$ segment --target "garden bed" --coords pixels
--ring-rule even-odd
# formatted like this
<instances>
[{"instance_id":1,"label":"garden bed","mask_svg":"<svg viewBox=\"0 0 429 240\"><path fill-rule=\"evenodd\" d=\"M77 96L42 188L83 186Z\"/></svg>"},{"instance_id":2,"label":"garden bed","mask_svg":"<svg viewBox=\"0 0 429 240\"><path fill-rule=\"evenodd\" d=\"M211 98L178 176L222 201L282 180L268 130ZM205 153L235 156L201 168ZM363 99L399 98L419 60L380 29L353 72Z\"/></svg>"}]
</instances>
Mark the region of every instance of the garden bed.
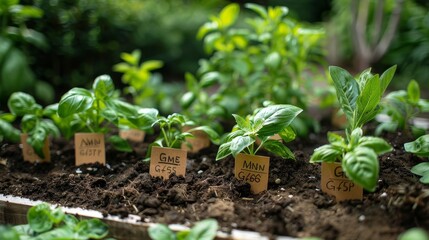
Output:
<instances>
[{"instance_id":1,"label":"garden bed","mask_svg":"<svg viewBox=\"0 0 429 240\"><path fill-rule=\"evenodd\" d=\"M55 203L69 207L78 207L100 211L104 216L115 215L125 218L130 215L137 215L145 222L177 223L187 225L193 222L208 218L217 218L223 232L230 232L234 229L255 231L271 238L279 235L297 237L317 236L326 239L394 239L402 232L411 227L418 226L429 230L429 200L422 197L425 191L429 191L409 170L414 165L418 163L421 159L403 151L403 143L412 140L399 133L382 136L394 146L393 151L380 157L380 176L377 189L374 193L365 192L363 201L347 201L338 203L331 197L320 191L320 165L310 164L309 159L315 148L325 143L326 133L310 135L309 139L299 139L289 144L296 157L296 161L286 160L271 156L269 185L267 191L257 195L252 195L248 185L234 179L233 171L234 160L230 158L215 162L217 145L203 150L197 154L188 154L187 177L171 177L167 182L149 176L149 165L141 161L146 153L147 143L134 144L135 151L131 153L121 153L107 147L107 166L92 164L74 167L74 142L60 139L52 142L52 163L34 165L23 161L19 144L2 144L0 157L5 164L0 166L0 193Z\"/></svg>"}]
</instances>

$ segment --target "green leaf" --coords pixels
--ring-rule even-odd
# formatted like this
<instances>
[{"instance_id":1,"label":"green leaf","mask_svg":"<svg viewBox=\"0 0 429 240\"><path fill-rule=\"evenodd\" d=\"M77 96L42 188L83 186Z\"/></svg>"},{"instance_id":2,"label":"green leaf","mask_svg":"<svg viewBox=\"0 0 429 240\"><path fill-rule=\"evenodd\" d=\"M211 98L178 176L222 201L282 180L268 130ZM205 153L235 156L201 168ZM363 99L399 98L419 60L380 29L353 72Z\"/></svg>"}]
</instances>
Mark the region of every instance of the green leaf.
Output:
<instances>
[{"instance_id":1,"label":"green leaf","mask_svg":"<svg viewBox=\"0 0 429 240\"><path fill-rule=\"evenodd\" d=\"M141 70L148 71L152 71L161 68L163 66L163 62L158 60L151 60L143 62L140 68Z\"/></svg>"},{"instance_id":2,"label":"green leaf","mask_svg":"<svg viewBox=\"0 0 429 240\"><path fill-rule=\"evenodd\" d=\"M112 97L113 94L115 89L114 86L113 82L110 76L108 75L102 75L98 77L97 77L94 82L93 84L93 88L96 99L105 99L111 97Z\"/></svg>"},{"instance_id":3,"label":"green leaf","mask_svg":"<svg viewBox=\"0 0 429 240\"><path fill-rule=\"evenodd\" d=\"M196 96L194 92L185 92L187 93L183 94L180 100L180 104L183 109L188 109L195 100L196 98Z\"/></svg>"},{"instance_id":4,"label":"green leaf","mask_svg":"<svg viewBox=\"0 0 429 240\"><path fill-rule=\"evenodd\" d=\"M429 171L427 172L419 179L421 183L425 184L429 184Z\"/></svg>"},{"instance_id":5,"label":"green leaf","mask_svg":"<svg viewBox=\"0 0 429 240\"><path fill-rule=\"evenodd\" d=\"M218 228L218 224L216 220L212 219L207 219L198 222L192 227L190 231L187 235L185 239L186 240L211 240L215 239L217 230Z\"/></svg>"},{"instance_id":6,"label":"green leaf","mask_svg":"<svg viewBox=\"0 0 429 240\"><path fill-rule=\"evenodd\" d=\"M53 222L51 219L50 214L51 216L50 211L51 211L49 205L45 203L43 203L32 207L28 210L27 215L27 219L28 223L33 231L40 233L43 232L50 230L53 226Z\"/></svg>"},{"instance_id":7,"label":"green leaf","mask_svg":"<svg viewBox=\"0 0 429 240\"><path fill-rule=\"evenodd\" d=\"M59 224L64 218L65 217L65 213L63 212L61 208L56 208L51 211L50 218L53 222L55 224Z\"/></svg>"},{"instance_id":8,"label":"green leaf","mask_svg":"<svg viewBox=\"0 0 429 240\"><path fill-rule=\"evenodd\" d=\"M302 109L292 105L272 105L267 107L263 108L258 112L254 115L253 122L256 124L261 123L262 127L257 133L260 138L267 136L271 136L278 133L288 126L295 118L298 114L302 112Z\"/></svg>"},{"instance_id":9,"label":"green leaf","mask_svg":"<svg viewBox=\"0 0 429 240\"><path fill-rule=\"evenodd\" d=\"M251 129L250 122L242 117L236 114L232 114L232 115L234 118L239 128L246 131L251 131Z\"/></svg>"},{"instance_id":10,"label":"green leaf","mask_svg":"<svg viewBox=\"0 0 429 240\"><path fill-rule=\"evenodd\" d=\"M245 7L252 10L257 13L263 18L267 18L268 16L268 14L265 8L257 4L251 3L247 3L246 2Z\"/></svg>"},{"instance_id":11,"label":"green leaf","mask_svg":"<svg viewBox=\"0 0 429 240\"><path fill-rule=\"evenodd\" d=\"M292 127L290 126L288 126L278 133L282 140L286 143L291 141L295 139L296 138L296 134Z\"/></svg>"},{"instance_id":12,"label":"green leaf","mask_svg":"<svg viewBox=\"0 0 429 240\"><path fill-rule=\"evenodd\" d=\"M355 127L362 127L366 123L373 119L378 112L378 108L377 107L381 99L380 86L380 82L377 75L375 75L367 81L360 94L358 98L356 109L357 117L356 115L354 121Z\"/></svg>"},{"instance_id":13,"label":"green leaf","mask_svg":"<svg viewBox=\"0 0 429 240\"><path fill-rule=\"evenodd\" d=\"M0 142L3 137L8 140L16 143L20 141L20 131L17 129L13 127L13 125L8 122L1 119L0 120Z\"/></svg>"},{"instance_id":14,"label":"green leaf","mask_svg":"<svg viewBox=\"0 0 429 240\"><path fill-rule=\"evenodd\" d=\"M132 152L133 150L128 141L116 135L113 135L108 138L108 142L110 142L116 150L124 152Z\"/></svg>"},{"instance_id":15,"label":"green leaf","mask_svg":"<svg viewBox=\"0 0 429 240\"><path fill-rule=\"evenodd\" d=\"M407 92L409 101L413 104L415 105L419 102L420 98L420 89L419 85L416 80L411 80L407 87Z\"/></svg>"},{"instance_id":16,"label":"green leaf","mask_svg":"<svg viewBox=\"0 0 429 240\"><path fill-rule=\"evenodd\" d=\"M412 228L408 230L400 235L399 234L398 240L429 240L429 236L428 234L424 229L420 228Z\"/></svg>"},{"instance_id":17,"label":"green leaf","mask_svg":"<svg viewBox=\"0 0 429 240\"><path fill-rule=\"evenodd\" d=\"M23 116L27 114L35 114L37 110L41 109L41 106L37 104L34 98L30 95L26 93L20 92L15 92L9 97L8 102L8 106L12 114L16 115L17 116Z\"/></svg>"},{"instance_id":18,"label":"green leaf","mask_svg":"<svg viewBox=\"0 0 429 240\"><path fill-rule=\"evenodd\" d=\"M254 139L249 136L237 136L236 138L232 139L230 147L231 153L234 157L239 153L240 153L245 149L255 142L255 139Z\"/></svg>"},{"instance_id":19,"label":"green leaf","mask_svg":"<svg viewBox=\"0 0 429 240\"><path fill-rule=\"evenodd\" d=\"M213 85L220 81L220 80L222 77L222 75L218 72L212 71L214 72L209 72L204 74L201 78L200 82L200 86L203 88L205 88Z\"/></svg>"},{"instance_id":20,"label":"green leaf","mask_svg":"<svg viewBox=\"0 0 429 240\"><path fill-rule=\"evenodd\" d=\"M328 132L327 135L329 143L345 143L345 141L343 137L337 134L332 132Z\"/></svg>"},{"instance_id":21,"label":"green leaf","mask_svg":"<svg viewBox=\"0 0 429 240\"><path fill-rule=\"evenodd\" d=\"M29 137L27 139L27 143L32 146L36 154L42 158L46 157L44 155L43 149L45 145L45 141L48 135L47 134L46 130L38 125L36 128L29 133Z\"/></svg>"},{"instance_id":22,"label":"green leaf","mask_svg":"<svg viewBox=\"0 0 429 240\"><path fill-rule=\"evenodd\" d=\"M58 115L62 118L64 118L74 114L82 112L86 110L90 109L94 101L94 99L90 91L87 90L82 88L73 88L63 96L59 103L58 108Z\"/></svg>"},{"instance_id":23,"label":"green leaf","mask_svg":"<svg viewBox=\"0 0 429 240\"><path fill-rule=\"evenodd\" d=\"M405 151L416 154L416 155L424 157L429 157L429 134L425 135L424 135L415 140L415 141L407 143L404 144Z\"/></svg>"},{"instance_id":24,"label":"green leaf","mask_svg":"<svg viewBox=\"0 0 429 240\"><path fill-rule=\"evenodd\" d=\"M239 5L234 3L228 5L224 8L222 10L220 13L219 18L221 22L221 26L224 28L228 27L234 23L238 16L240 9Z\"/></svg>"},{"instance_id":25,"label":"green leaf","mask_svg":"<svg viewBox=\"0 0 429 240\"><path fill-rule=\"evenodd\" d=\"M219 160L220 160L228 156L232 153L230 148L232 143L231 142L227 142L220 145L216 156L216 161Z\"/></svg>"},{"instance_id":26,"label":"green leaf","mask_svg":"<svg viewBox=\"0 0 429 240\"><path fill-rule=\"evenodd\" d=\"M429 162L422 162L412 167L411 170L412 173L417 175L422 176L429 174Z\"/></svg>"},{"instance_id":27,"label":"green leaf","mask_svg":"<svg viewBox=\"0 0 429 240\"><path fill-rule=\"evenodd\" d=\"M77 235L73 232L74 231L66 226L62 226L43 233L32 238L29 239L34 240L60 240L58 239L65 240L83 240L88 238L83 238L78 236L74 236Z\"/></svg>"},{"instance_id":28,"label":"green leaf","mask_svg":"<svg viewBox=\"0 0 429 240\"><path fill-rule=\"evenodd\" d=\"M264 60L264 64L270 69L276 69L280 66L281 62L281 55L277 52L271 52Z\"/></svg>"},{"instance_id":29,"label":"green leaf","mask_svg":"<svg viewBox=\"0 0 429 240\"><path fill-rule=\"evenodd\" d=\"M17 231L11 227L3 226L5 225L0 225L0 239L9 240L20 240L20 237Z\"/></svg>"},{"instance_id":30,"label":"green leaf","mask_svg":"<svg viewBox=\"0 0 429 240\"><path fill-rule=\"evenodd\" d=\"M108 107L112 110L114 111L122 117L133 117L137 115L137 110L135 106L126 102L116 99L107 99L105 102Z\"/></svg>"},{"instance_id":31,"label":"green leaf","mask_svg":"<svg viewBox=\"0 0 429 240\"><path fill-rule=\"evenodd\" d=\"M207 126L199 126L194 128L193 128L189 130L189 132L198 131L202 131L206 133L209 137L212 142L218 144L220 140L220 137L218 133L211 128Z\"/></svg>"},{"instance_id":32,"label":"green leaf","mask_svg":"<svg viewBox=\"0 0 429 240\"><path fill-rule=\"evenodd\" d=\"M311 163L320 162L335 162L339 160L341 160L343 153L343 149L337 146L331 145L324 145L315 149L314 152L311 157L310 160Z\"/></svg>"},{"instance_id":33,"label":"green leaf","mask_svg":"<svg viewBox=\"0 0 429 240\"><path fill-rule=\"evenodd\" d=\"M359 138L359 142L358 145L362 147L366 147L371 149L374 150L377 155L383 154L388 152L392 151L392 148L390 144L383 139L382 138L374 137L364 137L366 136Z\"/></svg>"},{"instance_id":34,"label":"green leaf","mask_svg":"<svg viewBox=\"0 0 429 240\"><path fill-rule=\"evenodd\" d=\"M285 159L295 159L295 157L291 150L285 146L282 142L275 140L271 140L269 139L263 143L263 148L264 148L268 151Z\"/></svg>"},{"instance_id":35,"label":"green leaf","mask_svg":"<svg viewBox=\"0 0 429 240\"><path fill-rule=\"evenodd\" d=\"M388 69L381 75L380 80L381 88L380 86L380 91L381 91L380 95L384 95L383 94L387 88L393 77L395 73L397 66L395 65Z\"/></svg>"},{"instance_id":36,"label":"green leaf","mask_svg":"<svg viewBox=\"0 0 429 240\"><path fill-rule=\"evenodd\" d=\"M378 180L379 170L379 165L377 155L372 149L365 147L357 147L352 151L347 153L344 157L342 163L342 167L345 172L350 179L354 182L360 185L365 189L372 192L375 191L376 185Z\"/></svg>"},{"instance_id":37,"label":"green leaf","mask_svg":"<svg viewBox=\"0 0 429 240\"><path fill-rule=\"evenodd\" d=\"M74 230L75 230L78 235L84 237L92 239L101 239L107 236L108 232L108 226L100 220L98 219L90 219L88 220L83 220L81 221L76 225Z\"/></svg>"},{"instance_id":38,"label":"green leaf","mask_svg":"<svg viewBox=\"0 0 429 240\"><path fill-rule=\"evenodd\" d=\"M175 240L175 235L166 225L160 224L154 224L156 225L151 225L148 230L148 233L151 239L154 240Z\"/></svg>"},{"instance_id":39,"label":"green leaf","mask_svg":"<svg viewBox=\"0 0 429 240\"><path fill-rule=\"evenodd\" d=\"M334 83L334 86L336 90L338 100L341 108L346 115L348 120L351 121L353 118L353 112L356 106L357 99L359 95L359 86L356 80L345 70L339 67L331 66L330 65L329 70L332 79Z\"/></svg>"},{"instance_id":40,"label":"green leaf","mask_svg":"<svg viewBox=\"0 0 429 240\"><path fill-rule=\"evenodd\" d=\"M64 224L69 228L72 229L76 228L75 227L79 222L79 221L75 216L68 214L66 214L63 219Z\"/></svg>"}]
</instances>

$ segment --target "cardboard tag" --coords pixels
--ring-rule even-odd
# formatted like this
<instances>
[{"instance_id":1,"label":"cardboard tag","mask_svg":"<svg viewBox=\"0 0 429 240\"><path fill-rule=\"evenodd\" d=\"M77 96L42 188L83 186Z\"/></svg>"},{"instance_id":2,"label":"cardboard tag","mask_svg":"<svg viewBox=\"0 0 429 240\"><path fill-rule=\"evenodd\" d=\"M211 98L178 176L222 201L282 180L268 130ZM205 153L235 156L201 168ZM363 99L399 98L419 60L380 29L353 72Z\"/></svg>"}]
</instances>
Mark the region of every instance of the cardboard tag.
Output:
<instances>
[{"instance_id":1,"label":"cardboard tag","mask_svg":"<svg viewBox=\"0 0 429 240\"><path fill-rule=\"evenodd\" d=\"M37 162L41 163L42 162L50 162L51 159L49 145L49 140L47 137L45 140L43 149L44 157L45 158L42 158L36 154L32 146L27 143L28 134L21 134L20 137L22 145L23 157L24 160L27 161L34 163Z\"/></svg>"},{"instance_id":2,"label":"cardboard tag","mask_svg":"<svg viewBox=\"0 0 429 240\"><path fill-rule=\"evenodd\" d=\"M348 179L346 175L343 171L340 163L328 163L322 162L321 175L321 187L322 191L328 194L336 197L337 202L347 200L362 200L363 194L363 188L355 183Z\"/></svg>"},{"instance_id":3,"label":"cardboard tag","mask_svg":"<svg viewBox=\"0 0 429 240\"><path fill-rule=\"evenodd\" d=\"M105 145L104 134L98 133L75 133L75 165L77 166L82 164L99 162L104 165L106 161L105 158Z\"/></svg>"},{"instance_id":4,"label":"cardboard tag","mask_svg":"<svg viewBox=\"0 0 429 240\"><path fill-rule=\"evenodd\" d=\"M267 190L269 174L269 162L270 158L263 156L257 156L239 153L235 159L235 177L240 180L247 182L251 185L251 190L255 195L263 191Z\"/></svg>"},{"instance_id":5,"label":"cardboard tag","mask_svg":"<svg viewBox=\"0 0 429 240\"><path fill-rule=\"evenodd\" d=\"M157 177L161 177L165 180L169 178L170 174L174 173L178 176L185 176L186 172L187 152L181 149L165 148L153 146L151 151L150 164L150 170L149 172L151 176Z\"/></svg>"},{"instance_id":6,"label":"cardboard tag","mask_svg":"<svg viewBox=\"0 0 429 240\"><path fill-rule=\"evenodd\" d=\"M145 136L145 132L137 129L121 129L119 132L119 136L124 139L127 140L129 140L135 142L143 142Z\"/></svg>"},{"instance_id":7,"label":"cardboard tag","mask_svg":"<svg viewBox=\"0 0 429 240\"><path fill-rule=\"evenodd\" d=\"M182 143L181 149L184 150L188 151L192 153L196 153L200 151L201 149L206 148L210 146L210 140L208 136L204 131L198 130L191 133L194 135L194 138L186 138L186 142ZM185 131L189 130L191 128L186 126L182 129ZM188 146L189 143L193 147Z\"/></svg>"}]
</instances>

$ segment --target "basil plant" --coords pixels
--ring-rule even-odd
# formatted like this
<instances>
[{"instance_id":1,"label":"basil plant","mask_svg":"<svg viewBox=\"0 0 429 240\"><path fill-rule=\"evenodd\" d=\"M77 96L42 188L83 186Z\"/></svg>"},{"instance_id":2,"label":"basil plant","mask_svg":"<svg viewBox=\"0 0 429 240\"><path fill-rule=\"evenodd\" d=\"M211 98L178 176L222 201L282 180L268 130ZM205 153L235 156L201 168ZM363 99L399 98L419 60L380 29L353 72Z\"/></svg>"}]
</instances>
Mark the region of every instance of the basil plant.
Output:
<instances>
[{"instance_id":1,"label":"basil plant","mask_svg":"<svg viewBox=\"0 0 429 240\"><path fill-rule=\"evenodd\" d=\"M289 126L302 110L302 109L292 105L281 104L283 105L272 105L261 109L246 119L238 115L233 114L237 124L232 132L228 134L224 143L220 145L216 158L217 161L231 155L235 156L239 153L244 153L254 155L262 148L283 158L288 159L295 159L294 155L290 149L281 142L276 140L270 139L270 137L276 134L279 134L283 141L288 142L294 139L296 135L290 126ZM260 140L260 144L256 147L255 141Z\"/></svg>"},{"instance_id":2,"label":"basil plant","mask_svg":"<svg viewBox=\"0 0 429 240\"><path fill-rule=\"evenodd\" d=\"M357 80L344 69L337 67L330 67L329 71L332 78L341 110L345 113L348 123L346 130L345 137L332 133L328 133L329 144L316 148L310 160L311 163L322 162L341 162L343 170L349 179L358 184L368 191L375 191L379 173L379 168L378 155L389 152L393 149L384 139L370 136L363 136L362 128L364 124L372 120L379 112L381 108L379 105L383 94L394 75L397 66L393 66L384 72L381 76L371 74L370 69L363 71Z\"/></svg>"},{"instance_id":3,"label":"basil plant","mask_svg":"<svg viewBox=\"0 0 429 240\"><path fill-rule=\"evenodd\" d=\"M413 142L409 142L404 144L405 151L409 152L421 157L429 157L429 134L427 134L420 137L414 141ZM411 172L416 175L421 176L420 181L421 182L425 184L429 184L429 162L423 162L416 165L411 168Z\"/></svg>"}]
</instances>

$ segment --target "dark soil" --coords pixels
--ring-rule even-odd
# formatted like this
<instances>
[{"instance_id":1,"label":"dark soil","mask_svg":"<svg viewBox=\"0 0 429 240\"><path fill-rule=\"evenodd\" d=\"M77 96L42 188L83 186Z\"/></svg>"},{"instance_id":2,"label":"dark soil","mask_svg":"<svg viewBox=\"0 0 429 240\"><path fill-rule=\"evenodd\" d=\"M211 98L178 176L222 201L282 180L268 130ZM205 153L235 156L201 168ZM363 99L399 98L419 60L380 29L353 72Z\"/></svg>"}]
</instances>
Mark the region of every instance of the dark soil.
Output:
<instances>
[{"instance_id":1,"label":"dark soil","mask_svg":"<svg viewBox=\"0 0 429 240\"><path fill-rule=\"evenodd\" d=\"M267 191L257 195L252 195L249 190L249 185L235 179L233 175L233 158L229 158L214 162L217 146L213 146L196 154L188 154L188 165L186 177L171 177L167 182L149 176L149 165L141 160L145 157L148 143L133 144L135 151L131 153L120 153L107 146L107 166L94 164L75 167L73 141L52 140L52 164L31 164L22 160L21 150L18 144L3 144L0 149L0 159L7 159L7 165L0 165L0 193L46 201L72 207L80 207L97 210L107 214L123 215L134 214L141 216L144 221L185 224L207 218L216 218L224 231L229 231L233 228L237 229L259 231L269 236L282 235L297 237L315 236L327 239L396 239L399 234L409 228L416 226L429 230L429 198L423 195L429 188L419 183L418 178L408 170L423 159L404 152L403 143L411 140L400 133L385 135L394 147L394 151L380 157L380 177L377 189L374 193L365 192L363 201L348 201L336 203L335 199L321 192L320 187L320 165L310 164L309 159L314 149L325 143L326 134L322 133L305 140L301 139L288 144L296 156L296 161L286 160L271 156L269 185ZM280 184L274 183L280 178Z\"/></svg>"}]
</instances>

